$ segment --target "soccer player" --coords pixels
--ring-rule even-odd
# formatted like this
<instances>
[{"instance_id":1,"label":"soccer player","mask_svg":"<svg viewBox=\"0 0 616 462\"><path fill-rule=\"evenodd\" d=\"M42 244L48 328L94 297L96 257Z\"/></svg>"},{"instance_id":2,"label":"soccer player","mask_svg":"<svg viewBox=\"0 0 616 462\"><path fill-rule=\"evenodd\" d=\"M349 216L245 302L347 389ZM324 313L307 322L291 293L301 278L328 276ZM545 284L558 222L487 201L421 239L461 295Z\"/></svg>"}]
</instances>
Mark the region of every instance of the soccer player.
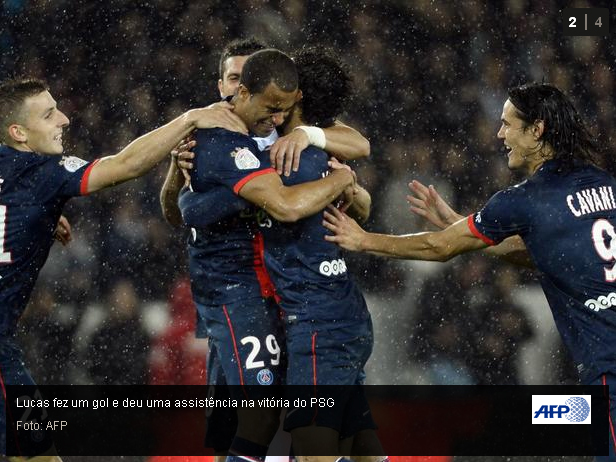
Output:
<instances>
[{"instance_id":1,"label":"soccer player","mask_svg":"<svg viewBox=\"0 0 616 462\"><path fill-rule=\"evenodd\" d=\"M206 228L194 229L190 245L191 276L195 300L208 322L208 334L221 358L234 358L222 363L227 383L245 386L245 392L256 391L248 385L280 383L280 375L273 372L280 366L281 348L280 324L277 315L278 309L272 302L273 291L262 263L262 239L252 212L238 211L231 217L213 224ZM259 159L260 150L255 140L223 130L198 131L195 167L191 176L191 188L202 193L220 184L243 197L249 193L253 201L265 206L283 220L294 220L315 212L330 202L355 181L351 170L337 163L331 174L312 185L284 186L275 170L266 167L270 159ZM263 137L269 135L279 121L283 120L299 96L295 66L290 58L277 50L263 50L250 56L243 67L240 87L231 102L237 115L246 123L253 135ZM262 459L278 426L279 409L238 409L238 432L230 450L231 454L247 454ZM228 204L221 202L211 214L230 210ZM230 195L232 202L237 197Z\"/></svg>"},{"instance_id":2,"label":"soccer player","mask_svg":"<svg viewBox=\"0 0 616 462\"><path fill-rule=\"evenodd\" d=\"M525 181L495 194L480 211L447 227L441 231L399 236L367 233L345 214L333 209L326 216L325 226L334 234L324 238L347 249L398 258L445 261L459 254L492 246L492 253L514 262L534 265L542 274L541 283L558 329L575 362L583 383L610 385L610 423L615 419L616 377L616 344L613 340L616 333L616 312L614 308L616 245L616 202L614 194L616 179L594 165L595 145L579 114L566 96L557 88L548 84L528 84L508 90L508 98L504 104L498 136L508 150L508 167L528 175ZM616 460L614 428L610 425L610 441L609 456L597 460Z\"/></svg>"},{"instance_id":3,"label":"soccer player","mask_svg":"<svg viewBox=\"0 0 616 462\"><path fill-rule=\"evenodd\" d=\"M339 443L357 434L365 451L375 454L382 451L373 431L375 427L365 397L359 392L352 394L351 386L362 382L363 367L372 350L372 331L369 314L364 300L356 285L350 280L339 248L323 240L322 212L288 225L267 217L261 217L266 267L271 275L285 315L288 351L287 385L337 385L336 409L320 409L315 421L313 408L292 409L284 428L292 431L295 455L353 453L355 439L346 441L346 448ZM284 127L285 134L307 123L325 127L334 123L351 91L350 78L335 58L318 49L300 51L295 57L303 98L292 111ZM182 215L189 226L206 226L212 209L232 193L220 186L206 193L187 192L182 197ZM296 185L317 180L328 174L328 155L321 149L311 146L303 151L299 171L283 178L285 185ZM352 206L357 215L364 219L369 215L370 196L364 189L357 188ZM344 407L354 410L352 415L339 412Z\"/></svg>"},{"instance_id":4,"label":"soccer player","mask_svg":"<svg viewBox=\"0 0 616 462\"><path fill-rule=\"evenodd\" d=\"M45 262L52 244L56 225L64 226L63 236L70 236L70 230L60 219L62 207L71 197L83 195L144 175L166 156L173 147L196 128L221 127L242 131L242 126L232 117L206 109L194 109L163 126L135 140L117 154L90 162L71 156L63 156L63 132L70 121L58 108L45 83L35 79L15 79L0 83L0 345L0 381L3 391L0 408L0 453L6 453L6 426L4 385L34 385L33 381L23 363L22 354L14 339L17 322L25 308L41 268Z\"/></svg>"}]
</instances>

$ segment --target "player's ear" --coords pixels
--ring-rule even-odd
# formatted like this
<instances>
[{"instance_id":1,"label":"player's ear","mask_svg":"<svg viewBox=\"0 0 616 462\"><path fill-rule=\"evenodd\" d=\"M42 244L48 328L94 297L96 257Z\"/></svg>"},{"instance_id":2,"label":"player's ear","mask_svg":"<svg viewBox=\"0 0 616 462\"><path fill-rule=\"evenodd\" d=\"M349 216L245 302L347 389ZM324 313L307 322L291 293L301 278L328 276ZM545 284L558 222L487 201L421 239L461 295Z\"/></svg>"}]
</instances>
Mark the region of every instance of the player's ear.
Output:
<instances>
[{"instance_id":1,"label":"player's ear","mask_svg":"<svg viewBox=\"0 0 616 462\"><path fill-rule=\"evenodd\" d=\"M295 100L296 103L302 100L303 96L301 89L297 92Z\"/></svg>"},{"instance_id":2,"label":"player's ear","mask_svg":"<svg viewBox=\"0 0 616 462\"><path fill-rule=\"evenodd\" d=\"M533 135L537 141L538 140L541 139L545 129L545 124L543 120L538 119L534 121L533 128Z\"/></svg>"},{"instance_id":3,"label":"player's ear","mask_svg":"<svg viewBox=\"0 0 616 462\"><path fill-rule=\"evenodd\" d=\"M240 98L245 100L250 98L251 96L250 91L242 84L240 84L237 90L237 93Z\"/></svg>"},{"instance_id":4,"label":"player's ear","mask_svg":"<svg viewBox=\"0 0 616 462\"><path fill-rule=\"evenodd\" d=\"M223 92L223 83L222 79L219 79L218 82L218 87L219 93L222 99L224 97Z\"/></svg>"},{"instance_id":5,"label":"player's ear","mask_svg":"<svg viewBox=\"0 0 616 462\"><path fill-rule=\"evenodd\" d=\"M25 129L22 125L18 124L11 124L8 128L8 132L10 137L15 141L21 143L27 141L27 135Z\"/></svg>"}]
</instances>

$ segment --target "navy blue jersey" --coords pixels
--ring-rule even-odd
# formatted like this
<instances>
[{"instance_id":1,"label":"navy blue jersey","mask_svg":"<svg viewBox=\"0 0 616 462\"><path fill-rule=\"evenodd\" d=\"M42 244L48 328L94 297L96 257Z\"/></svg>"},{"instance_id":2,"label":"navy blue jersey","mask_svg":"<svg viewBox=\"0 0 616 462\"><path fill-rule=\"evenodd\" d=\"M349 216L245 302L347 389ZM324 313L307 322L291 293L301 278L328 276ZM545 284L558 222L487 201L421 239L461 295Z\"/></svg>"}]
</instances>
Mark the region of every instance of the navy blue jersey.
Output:
<instances>
[{"instance_id":1,"label":"navy blue jersey","mask_svg":"<svg viewBox=\"0 0 616 462\"><path fill-rule=\"evenodd\" d=\"M272 295L272 288L263 264L263 244L255 219L255 208L248 207L219 221L220 215L216 215L217 221L200 227L186 223L194 228L189 244L190 266L193 294L198 303L220 305L248 298ZM191 189L197 193L207 193L222 187L236 194L246 182L258 175L274 172L269 166L269 160L259 151L256 142L247 136L222 129L208 129L197 131L194 166L191 176ZM222 210L236 210L237 196L225 193L215 206ZM185 207L182 211L184 216L189 217L191 212Z\"/></svg>"},{"instance_id":2,"label":"navy blue jersey","mask_svg":"<svg viewBox=\"0 0 616 462\"><path fill-rule=\"evenodd\" d=\"M1 144L0 149L0 338L6 338L14 332L17 321L25 308L39 273L48 256L53 240L53 234L63 207L70 197L85 194L87 190L87 180L90 169L94 164L74 157L40 155L35 153L18 151Z\"/></svg>"},{"instance_id":3,"label":"navy blue jersey","mask_svg":"<svg viewBox=\"0 0 616 462\"><path fill-rule=\"evenodd\" d=\"M542 272L542 285L559 331L569 350L585 383L594 380L603 372L616 372L616 229L616 178L593 166L583 166L569 173L559 173L557 161L548 161L528 180L495 194L481 211L469 217L468 223L472 232L489 244L495 244L510 236L520 235L537 267Z\"/></svg>"},{"instance_id":4,"label":"navy blue jersey","mask_svg":"<svg viewBox=\"0 0 616 462\"><path fill-rule=\"evenodd\" d=\"M326 241L324 237L328 232L322 225L323 211L294 223L282 223L272 219L261 223L265 244L265 263L280 299L280 304L290 320L318 319L322 321L348 322L352 323L369 318L369 316L363 296L357 286L349 277L344 259L340 249L337 245ZM312 145L302 152L299 170L282 179L286 186L290 186L320 179L328 174L328 154Z\"/></svg>"},{"instance_id":5,"label":"navy blue jersey","mask_svg":"<svg viewBox=\"0 0 616 462\"><path fill-rule=\"evenodd\" d=\"M254 209L253 205L234 193L233 191L225 187L220 186L212 189L206 193L196 193L188 188L182 188L178 197L178 204L182 217L183 221L187 226L195 228L207 227L229 217L245 211L248 213L254 213Z\"/></svg>"}]
</instances>

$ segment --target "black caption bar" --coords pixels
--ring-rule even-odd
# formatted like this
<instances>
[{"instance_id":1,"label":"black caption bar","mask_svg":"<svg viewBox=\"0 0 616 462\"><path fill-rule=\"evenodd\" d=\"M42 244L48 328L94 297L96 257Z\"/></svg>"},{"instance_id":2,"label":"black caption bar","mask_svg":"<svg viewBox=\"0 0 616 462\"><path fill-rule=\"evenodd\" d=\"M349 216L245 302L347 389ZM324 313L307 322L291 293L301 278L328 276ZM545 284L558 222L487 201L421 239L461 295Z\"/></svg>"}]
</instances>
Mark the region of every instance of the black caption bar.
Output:
<instances>
[{"instance_id":1,"label":"black caption bar","mask_svg":"<svg viewBox=\"0 0 616 462\"><path fill-rule=\"evenodd\" d=\"M234 412L243 407L275 407L315 413L353 412L340 405L341 398L357 392L357 387L319 387L318 392L312 387L259 387L260 398L251 400L227 398L216 400L206 387L190 386L7 386L6 430L8 455L32 456L41 453L53 443L59 455L102 456L127 455L212 455L211 450L203 447L207 412ZM427 454L483 456L500 455L607 455L609 430L608 415L608 397L603 386L368 386L360 389L368 401L381 443L388 455L423 455ZM277 455L288 455L288 448L282 448Z\"/></svg>"}]
</instances>

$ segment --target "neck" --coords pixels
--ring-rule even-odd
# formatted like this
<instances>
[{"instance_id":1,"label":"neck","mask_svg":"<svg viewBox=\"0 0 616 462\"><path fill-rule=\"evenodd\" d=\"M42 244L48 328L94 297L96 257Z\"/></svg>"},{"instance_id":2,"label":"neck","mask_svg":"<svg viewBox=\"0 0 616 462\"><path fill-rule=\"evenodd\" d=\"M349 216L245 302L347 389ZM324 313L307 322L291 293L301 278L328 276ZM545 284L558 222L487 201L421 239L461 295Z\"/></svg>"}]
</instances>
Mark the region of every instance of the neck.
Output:
<instances>
[{"instance_id":1,"label":"neck","mask_svg":"<svg viewBox=\"0 0 616 462\"><path fill-rule=\"evenodd\" d=\"M535 162L531 163L528 168L528 176L534 175L541 167L546 161L551 160L554 156L554 152L552 148L548 146L543 147L536 155Z\"/></svg>"},{"instance_id":2,"label":"neck","mask_svg":"<svg viewBox=\"0 0 616 462\"><path fill-rule=\"evenodd\" d=\"M284 136L290 133L297 127L305 124L301 118L301 112L296 109L293 110L286 123L284 131Z\"/></svg>"}]
</instances>

